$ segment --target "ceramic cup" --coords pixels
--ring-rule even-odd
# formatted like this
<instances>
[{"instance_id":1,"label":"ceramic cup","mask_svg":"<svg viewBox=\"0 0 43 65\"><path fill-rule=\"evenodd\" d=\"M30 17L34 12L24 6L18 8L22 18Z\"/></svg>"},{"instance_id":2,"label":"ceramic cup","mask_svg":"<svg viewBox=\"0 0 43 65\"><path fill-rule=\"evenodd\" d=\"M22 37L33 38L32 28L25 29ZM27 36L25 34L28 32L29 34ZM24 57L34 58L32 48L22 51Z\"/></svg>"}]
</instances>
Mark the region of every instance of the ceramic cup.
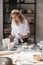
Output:
<instances>
[{"instance_id":1,"label":"ceramic cup","mask_svg":"<svg viewBox=\"0 0 43 65\"><path fill-rule=\"evenodd\" d=\"M3 46L4 48L8 46L9 43L10 45L10 39L8 38L4 38L6 39L2 39Z\"/></svg>"}]
</instances>

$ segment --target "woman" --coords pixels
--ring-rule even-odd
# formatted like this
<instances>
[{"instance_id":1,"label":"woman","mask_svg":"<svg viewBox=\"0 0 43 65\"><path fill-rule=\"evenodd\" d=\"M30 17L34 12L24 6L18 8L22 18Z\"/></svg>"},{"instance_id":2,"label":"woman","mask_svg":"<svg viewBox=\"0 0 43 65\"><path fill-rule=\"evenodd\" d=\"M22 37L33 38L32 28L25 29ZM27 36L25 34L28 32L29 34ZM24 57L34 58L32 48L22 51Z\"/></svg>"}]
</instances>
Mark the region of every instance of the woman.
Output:
<instances>
[{"instance_id":1,"label":"woman","mask_svg":"<svg viewBox=\"0 0 43 65\"><path fill-rule=\"evenodd\" d=\"M19 38L18 39L18 42L21 42L19 43L24 42L28 42L28 38L30 34L29 24L25 17L24 18L23 13L22 15L20 11L15 9L16 10L12 10L10 15L12 20L11 27L12 28L11 35L8 37L11 39L15 37Z\"/></svg>"}]
</instances>

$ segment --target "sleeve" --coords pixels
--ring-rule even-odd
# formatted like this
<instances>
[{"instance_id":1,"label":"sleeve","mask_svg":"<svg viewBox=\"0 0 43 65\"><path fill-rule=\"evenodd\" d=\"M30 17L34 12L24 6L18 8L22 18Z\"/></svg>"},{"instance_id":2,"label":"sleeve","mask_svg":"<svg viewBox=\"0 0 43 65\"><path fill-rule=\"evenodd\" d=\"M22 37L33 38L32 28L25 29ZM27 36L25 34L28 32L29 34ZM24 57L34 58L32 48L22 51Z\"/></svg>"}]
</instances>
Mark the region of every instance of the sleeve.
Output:
<instances>
[{"instance_id":1,"label":"sleeve","mask_svg":"<svg viewBox=\"0 0 43 65\"><path fill-rule=\"evenodd\" d=\"M29 23L26 19L25 21L25 28L26 34L29 33L30 35L30 28Z\"/></svg>"},{"instance_id":2,"label":"sleeve","mask_svg":"<svg viewBox=\"0 0 43 65\"><path fill-rule=\"evenodd\" d=\"M11 25L11 35L14 35L14 26L12 22Z\"/></svg>"}]
</instances>

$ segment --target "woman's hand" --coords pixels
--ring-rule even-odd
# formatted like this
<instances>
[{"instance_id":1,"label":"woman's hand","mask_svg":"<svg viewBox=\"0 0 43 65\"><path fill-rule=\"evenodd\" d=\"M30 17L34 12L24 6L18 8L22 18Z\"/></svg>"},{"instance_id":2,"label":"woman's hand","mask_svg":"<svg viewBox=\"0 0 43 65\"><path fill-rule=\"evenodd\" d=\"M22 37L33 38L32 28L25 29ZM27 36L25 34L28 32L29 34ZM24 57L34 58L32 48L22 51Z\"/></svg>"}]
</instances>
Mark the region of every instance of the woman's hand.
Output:
<instances>
[{"instance_id":1,"label":"woman's hand","mask_svg":"<svg viewBox=\"0 0 43 65\"><path fill-rule=\"evenodd\" d=\"M13 39L14 37L14 35L9 35L9 39Z\"/></svg>"},{"instance_id":2,"label":"woman's hand","mask_svg":"<svg viewBox=\"0 0 43 65\"><path fill-rule=\"evenodd\" d=\"M19 32L18 34L18 39L23 39L23 34L22 36Z\"/></svg>"},{"instance_id":3,"label":"woman's hand","mask_svg":"<svg viewBox=\"0 0 43 65\"><path fill-rule=\"evenodd\" d=\"M18 39L21 39L29 37L30 33L25 34L27 35L22 35L20 33Z\"/></svg>"},{"instance_id":4,"label":"woman's hand","mask_svg":"<svg viewBox=\"0 0 43 65\"><path fill-rule=\"evenodd\" d=\"M19 35L18 39L23 39L25 37L23 35Z\"/></svg>"}]
</instances>

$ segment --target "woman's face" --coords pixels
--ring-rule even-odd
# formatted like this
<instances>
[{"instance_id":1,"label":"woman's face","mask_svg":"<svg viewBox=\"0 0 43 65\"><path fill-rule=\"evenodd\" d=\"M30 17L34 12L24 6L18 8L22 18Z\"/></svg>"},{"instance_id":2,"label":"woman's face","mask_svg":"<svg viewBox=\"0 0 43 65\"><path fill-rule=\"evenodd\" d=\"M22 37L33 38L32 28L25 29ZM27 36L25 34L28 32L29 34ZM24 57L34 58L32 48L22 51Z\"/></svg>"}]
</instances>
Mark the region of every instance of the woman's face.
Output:
<instances>
[{"instance_id":1,"label":"woman's face","mask_svg":"<svg viewBox=\"0 0 43 65\"><path fill-rule=\"evenodd\" d=\"M19 15L14 14L16 15L12 15L12 17L14 20L19 22L20 20L18 16Z\"/></svg>"}]
</instances>

